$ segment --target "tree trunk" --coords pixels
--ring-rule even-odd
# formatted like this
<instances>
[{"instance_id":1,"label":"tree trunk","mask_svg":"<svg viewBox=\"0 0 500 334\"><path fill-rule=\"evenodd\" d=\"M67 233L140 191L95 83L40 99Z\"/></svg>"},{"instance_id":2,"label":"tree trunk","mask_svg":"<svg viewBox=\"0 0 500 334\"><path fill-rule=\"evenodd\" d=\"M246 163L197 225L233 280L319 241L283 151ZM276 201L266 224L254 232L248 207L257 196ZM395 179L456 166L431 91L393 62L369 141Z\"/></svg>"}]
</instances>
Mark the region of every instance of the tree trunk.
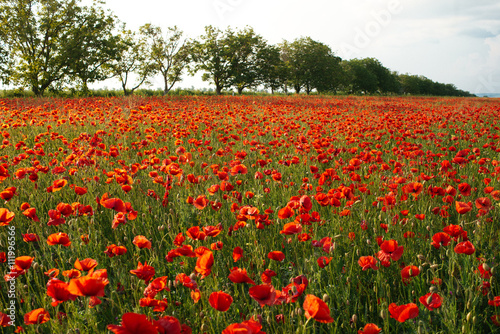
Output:
<instances>
[{"instance_id":1,"label":"tree trunk","mask_svg":"<svg viewBox=\"0 0 500 334\"><path fill-rule=\"evenodd\" d=\"M241 95L243 91L244 87L238 87L237 91L238 89L238 94Z\"/></svg>"},{"instance_id":2,"label":"tree trunk","mask_svg":"<svg viewBox=\"0 0 500 334\"><path fill-rule=\"evenodd\" d=\"M168 93L170 89L169 88L168 82L166 77L164 77L164 85L163 96L166 96Z\"/></svg>"},{"instance_id":3,"label":"tree trunk","mask_svg":"<svg viewBox=\"0 0 500 334\"><path fill-rule=\"evenodd\" d=\"M221 95L222 94L221 90L222 92L222 87L221 87L218 85L216 85L216 93L217 95Z\"/></svg>"}]
</instances>

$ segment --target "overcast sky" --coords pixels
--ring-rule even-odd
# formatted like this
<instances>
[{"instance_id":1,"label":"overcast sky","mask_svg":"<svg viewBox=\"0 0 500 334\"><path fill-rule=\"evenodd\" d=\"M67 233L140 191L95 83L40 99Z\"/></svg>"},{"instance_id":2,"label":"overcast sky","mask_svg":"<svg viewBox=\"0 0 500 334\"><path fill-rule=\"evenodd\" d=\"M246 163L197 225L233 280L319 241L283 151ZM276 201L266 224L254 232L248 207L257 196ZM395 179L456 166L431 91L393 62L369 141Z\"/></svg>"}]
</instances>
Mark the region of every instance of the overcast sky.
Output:
<instances>
[{"instance_id":1,"label":"overcast sky","mask_svg":"<svg viewBox=\"0 0 500 334\"><path fill-rule=\"evenodd\" d=\"M146 23L167 27L177 25L187 38L196 38L204 33L204 26L211 25L225 30L229 26L234 29L250 26L271 43L278 43L285 39L290 41L302 36L308 36L331 47L336 54L344 59L374 57L378 59L388 68L399 72L422 75L439 82L455 84L458 88L475 93L500 93L500 0L311 0L307 1L287 0L140 0L106 0L106 6L133 30ZM212 87L198 78L185 75L180 87ZM162 87L160 78L153 80L154 87ZM117 82L108 84L110 88L119 86Z\"/></svg>"}]
</instances>

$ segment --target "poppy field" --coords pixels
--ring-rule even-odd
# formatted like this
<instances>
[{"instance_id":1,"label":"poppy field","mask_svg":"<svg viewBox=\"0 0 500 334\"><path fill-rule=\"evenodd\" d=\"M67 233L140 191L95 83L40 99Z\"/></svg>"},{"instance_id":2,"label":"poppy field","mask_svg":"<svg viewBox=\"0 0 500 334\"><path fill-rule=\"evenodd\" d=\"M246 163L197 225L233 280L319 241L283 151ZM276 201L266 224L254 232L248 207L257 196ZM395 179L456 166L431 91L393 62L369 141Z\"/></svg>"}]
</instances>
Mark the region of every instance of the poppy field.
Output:
<instances>
[{"instance_id":1,"label":"poppy field","mask_svg":"<svg viewBox=\"0 0 500 334\"><path fill-rule=\"evenodd\" d=\"M156 98L139 97L68 99L0 99L0 270L0 331L7 333L340 333L500 333L499 241L500 233L500 102L492 99L399 97L243 97L213 96Z\"/></svg>"}]
</instances>

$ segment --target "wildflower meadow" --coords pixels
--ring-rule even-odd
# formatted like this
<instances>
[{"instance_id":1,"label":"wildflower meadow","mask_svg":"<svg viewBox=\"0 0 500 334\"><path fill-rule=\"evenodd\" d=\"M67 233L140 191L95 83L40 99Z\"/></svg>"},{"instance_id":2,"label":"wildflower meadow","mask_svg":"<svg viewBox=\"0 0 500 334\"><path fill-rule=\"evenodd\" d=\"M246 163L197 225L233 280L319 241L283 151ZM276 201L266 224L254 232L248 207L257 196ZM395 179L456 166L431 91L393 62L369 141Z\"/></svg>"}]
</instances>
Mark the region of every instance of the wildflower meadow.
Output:
<instances>
[{"instance_id":1,"label":"wildflower meadow","mask_svg":"<svg viewBox=\"0 0 500 334\"><path fill-rule=\"evenodd\" d=\"M71 98L0 99L0 271L0 331L7 333L335 333L500 333L499 241L500 231L500 100L473 98L272 96L136 97Z\"/></svg>"}]
</instances>

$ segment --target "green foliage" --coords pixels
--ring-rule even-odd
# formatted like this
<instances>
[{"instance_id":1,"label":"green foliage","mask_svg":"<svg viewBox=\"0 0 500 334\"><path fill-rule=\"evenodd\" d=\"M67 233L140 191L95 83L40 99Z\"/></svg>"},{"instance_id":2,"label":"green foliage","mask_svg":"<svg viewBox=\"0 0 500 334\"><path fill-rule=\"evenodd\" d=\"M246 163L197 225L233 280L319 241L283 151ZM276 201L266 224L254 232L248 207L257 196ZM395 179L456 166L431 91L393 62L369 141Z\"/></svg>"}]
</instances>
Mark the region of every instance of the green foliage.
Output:
<instances>
[{"instance_id":1,"label":"green foliage","mask_svg":"<svg viewBox=\"0 0 500 334\"><path fill-rule=\"evenodd\" d=\"M177 82L180 82L182 73L189 63L189 49L186 44L182 42L182 32L175 26L169 28L165 36L160 27L147 24L139 28L140 32L145 38L149 52L149 56L154 68L154 72L162 74L164 82L163 96L167 94Z\"/></svg>"},{"instance_id":2,"label":"green foliage","mask_svg":"<svg viewBox=\"0 0 500 334\"><path fill-rule=\"evenodd\" d=\"M107 70L109 70L113 77L117 77L119 79L125 96L131 95L138 88L150 77L156 72L156 66L150 56L150 50L143 35L139 35L129 30L123 29L119 35L118 46L118 58L104 65ZM130 88L128 85L131 80L134 82ZM131 77L136 74L135 82Z\"/></svg>"},{"instance_id":3,"label":"green foliage","mask_svg":"<svg viewBox=\"0 0 500 334\"><path fill-rule=\"evenodd\" d=\"M309 37L297 39L291 43L286 41L282 43L282 59L286 62L289 72L289 80L291 85L298 94L303 88L309 95L314 88L319 92L335 92L340 83L342 69L340 65L341 57L336 57L328 46L322 43L313 40Z\"/></svg>"},{"instance_id":4,"label":"green foliage","mask_svg":"<svg viewBox=\"0 0 500 334\"><path fill-rule=\"evenodd\" d=\"M29 87L35 95L40 96L48 90L60 90L66 82L76 79L80 80L84 86L89 82L102 79L104 75L99 72L102 63L113 57L115 51L111 31L114 25L114 17L104 12L95 2L92 8L79 6L76 0L67 1L55 0L1 0L0 5L0 32L5 44L9 45L10 58L14 63L14 69L10 75L10 81L23 87Z\"/></svg>"}]
</instances>

